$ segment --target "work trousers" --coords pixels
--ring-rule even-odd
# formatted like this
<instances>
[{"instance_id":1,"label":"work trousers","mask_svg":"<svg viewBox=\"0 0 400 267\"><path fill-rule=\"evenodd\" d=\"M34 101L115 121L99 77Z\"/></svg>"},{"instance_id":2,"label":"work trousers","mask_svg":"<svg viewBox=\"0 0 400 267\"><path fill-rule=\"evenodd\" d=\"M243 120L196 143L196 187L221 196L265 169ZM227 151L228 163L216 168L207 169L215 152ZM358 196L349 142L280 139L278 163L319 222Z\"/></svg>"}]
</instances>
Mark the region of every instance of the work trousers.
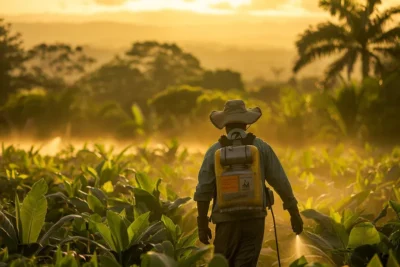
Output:
<instances>
[{"instance_id":1,"label":"work trousers","mask_svg":"<svg viewBox=\"0 0 400 267\"><path fill-rule=\"evenodd\" d=\"M216 225L214 245L214 253L219 253L223 255L227 258L230 267L256 267L261 249L264 235L265 218L257 218L249 220L236 221L217 223Z\"/></svg>"}]
</instances>

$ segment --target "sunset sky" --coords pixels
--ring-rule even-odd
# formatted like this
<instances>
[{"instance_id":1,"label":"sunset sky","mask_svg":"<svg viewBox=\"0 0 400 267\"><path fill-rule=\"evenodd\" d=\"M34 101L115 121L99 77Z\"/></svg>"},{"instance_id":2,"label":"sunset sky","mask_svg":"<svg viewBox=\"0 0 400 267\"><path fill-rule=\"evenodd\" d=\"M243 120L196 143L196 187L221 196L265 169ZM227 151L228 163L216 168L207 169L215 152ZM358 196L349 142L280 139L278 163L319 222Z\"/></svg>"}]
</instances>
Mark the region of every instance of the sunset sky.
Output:
<instances>
[{"instance_id":1,"label":"sunset sky","mask_svg":"<svg viewBox=\"0 0 400 267\"><path fill-rule=\"evenodd\" d=\"M168 9L183 10L193 11L203 13L224 13L243 12L257 14L298 16L309 15L318 11L317 4L317 0L34 0L0 0L0 13L10 15L33 13L53 13L92 14L97 12L130 11L138 11ZM389 0L392 1L400 1L400 0Z\"/></svg>"}]
</instances>

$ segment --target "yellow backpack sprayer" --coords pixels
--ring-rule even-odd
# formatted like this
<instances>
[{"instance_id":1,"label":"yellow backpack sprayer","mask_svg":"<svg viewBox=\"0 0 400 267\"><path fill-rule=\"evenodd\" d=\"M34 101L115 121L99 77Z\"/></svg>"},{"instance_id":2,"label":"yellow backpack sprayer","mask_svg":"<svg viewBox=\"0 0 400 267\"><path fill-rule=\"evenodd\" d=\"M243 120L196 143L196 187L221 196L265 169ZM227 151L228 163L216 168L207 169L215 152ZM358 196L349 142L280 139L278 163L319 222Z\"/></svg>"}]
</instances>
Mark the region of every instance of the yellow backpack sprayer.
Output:
<instances>
[{"instance_id":1,"label":"yellow backpack sprayer","mask_svg":"<svg viewBox=\"0 0 400 267\"><path fill-rule=\"evenodd\" d=\"M253 134L244 132L245 131L232 131L226 136L222 136L219 141L222 147L215 152L215 168L217 195L217 204L221 212L240 214L241 212L263 210L266 206L271 212L273 221L276 244L279 267L280 265L280 259L275 219L272 207L274 203L274 198L273 191L265 186L265 180L261 173L259 151L253 144L255 137Z\"/></svg>"}]
</instances>

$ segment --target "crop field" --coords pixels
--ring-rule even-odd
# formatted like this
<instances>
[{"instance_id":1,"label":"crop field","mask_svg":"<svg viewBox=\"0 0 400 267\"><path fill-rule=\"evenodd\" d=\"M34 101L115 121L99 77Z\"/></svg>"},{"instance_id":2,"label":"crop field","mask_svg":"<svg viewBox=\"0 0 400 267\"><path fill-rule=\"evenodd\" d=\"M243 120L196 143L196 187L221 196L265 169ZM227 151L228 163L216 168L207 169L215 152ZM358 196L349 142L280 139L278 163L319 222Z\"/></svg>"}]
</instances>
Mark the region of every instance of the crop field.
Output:
<instances>
[{"instance_id":1,"label":"crop field","mask_svg":"<svg viewBox=\"0 0 400 267\"><path fill-rule=\"evenodd\" d=\"M66 145L51 155L41 152L40 147L24 149L11 145L2 144L0 162L0 187L1 203L0 222L1 266L228 266L223 257L212 254L212 245L204 246L198 241L196 219L197 213L196 204L192 199L197 181L197 173L204 153L188 152L176 139L157 147L151 147L145 144L128 146L123 150L97 143L78 146ZM400 251L400 148L396 147L389 151L380 151L372 147L354 150L343 145L325 148L276 149L295 192L305 224L305 231L297 239L290 229L289 215L283 210L279 196L275 194L274 210L276 215L278 236L282 266L398 266ZM263 247L259 260L259 266L277 266L277 256L272 221L268 213Z\"/></svg>"}]
</instances>

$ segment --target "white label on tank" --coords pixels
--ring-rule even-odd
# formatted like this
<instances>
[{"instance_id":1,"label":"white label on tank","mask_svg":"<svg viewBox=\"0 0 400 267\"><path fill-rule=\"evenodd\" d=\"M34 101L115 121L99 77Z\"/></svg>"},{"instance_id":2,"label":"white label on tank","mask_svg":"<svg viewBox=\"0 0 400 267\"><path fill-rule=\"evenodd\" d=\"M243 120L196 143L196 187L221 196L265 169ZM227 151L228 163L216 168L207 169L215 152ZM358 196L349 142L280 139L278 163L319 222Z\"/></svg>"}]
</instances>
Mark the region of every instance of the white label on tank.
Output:
<instances>
[{"instance_id":1,"label":"white label on tank","mask_svg":"<svg viewBox=\"0 0 400 267\"><path fill-rule=\"evenodd\" d=\"M245 175L247 176L240 176L240 191L243 192L248 191L252 191L254 190L253 177L251 176Z\"/></svg>"}]
</instances>

